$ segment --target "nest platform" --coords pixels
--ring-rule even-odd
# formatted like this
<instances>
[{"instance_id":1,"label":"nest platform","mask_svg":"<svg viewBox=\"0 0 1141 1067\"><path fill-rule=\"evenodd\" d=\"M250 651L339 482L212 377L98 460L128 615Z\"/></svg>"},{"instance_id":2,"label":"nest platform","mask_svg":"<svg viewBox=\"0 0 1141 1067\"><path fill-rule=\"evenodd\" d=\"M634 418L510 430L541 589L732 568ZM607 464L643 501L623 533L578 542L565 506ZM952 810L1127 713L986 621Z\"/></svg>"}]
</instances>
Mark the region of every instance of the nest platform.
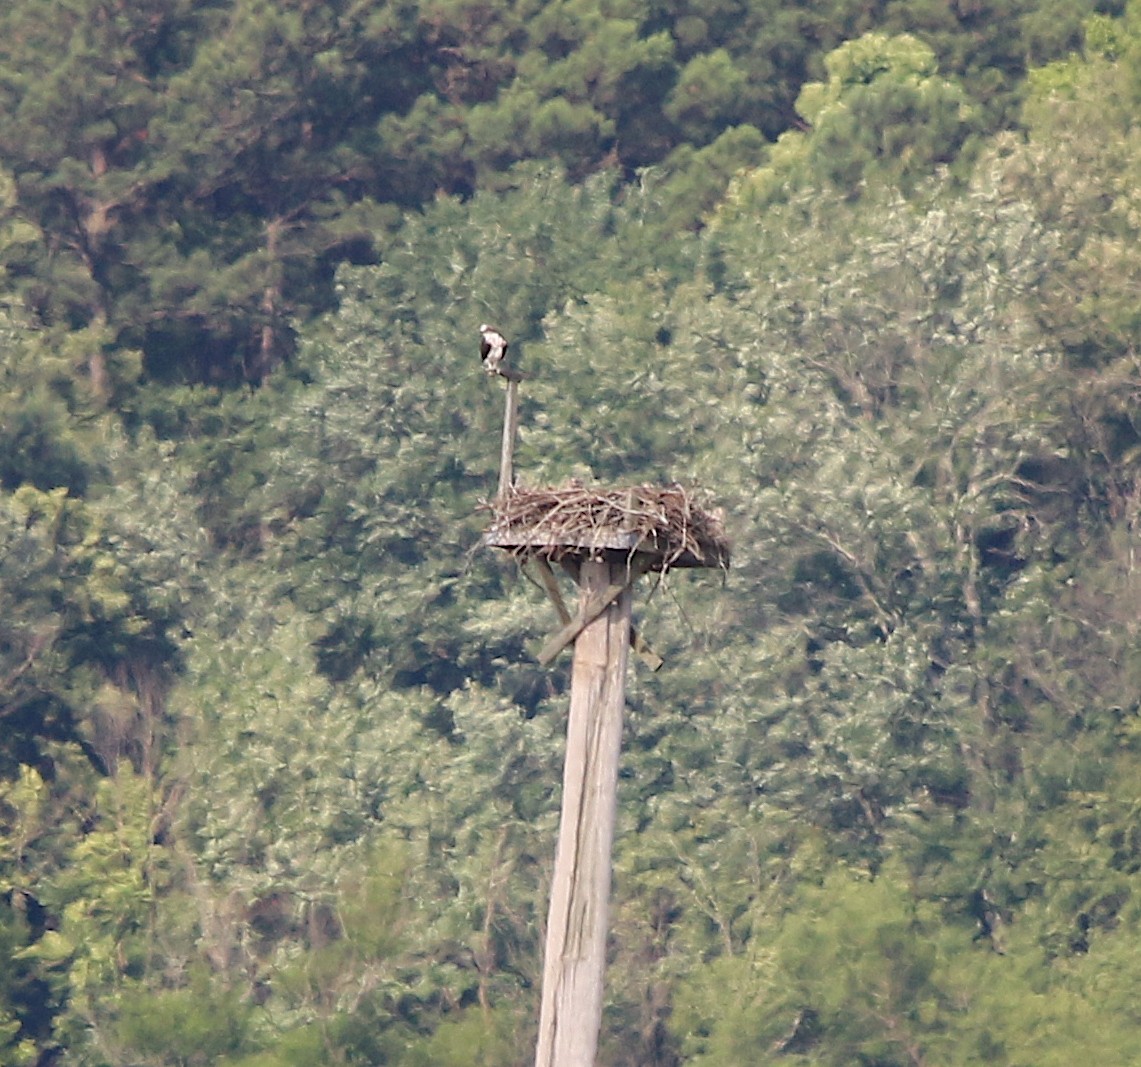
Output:
<instances>
[{"instance_id":1,"label":"nest platform","mask_svg":"<svg viewBox=\"0 0 1141 1067\"><path fill-rule=\"evenodd\" d=\"M678 568L729 568L730 548L719 513L705 509L688 490L680 486L641 485L617 488L596 488L573 483L564 487L530 488L512 487L485 506L494 516L483 543L506 550L519 557L537 556L556 562L590 559L614 562L638 560L642 570L663 572Z\"/></svg>"}]
</instances>

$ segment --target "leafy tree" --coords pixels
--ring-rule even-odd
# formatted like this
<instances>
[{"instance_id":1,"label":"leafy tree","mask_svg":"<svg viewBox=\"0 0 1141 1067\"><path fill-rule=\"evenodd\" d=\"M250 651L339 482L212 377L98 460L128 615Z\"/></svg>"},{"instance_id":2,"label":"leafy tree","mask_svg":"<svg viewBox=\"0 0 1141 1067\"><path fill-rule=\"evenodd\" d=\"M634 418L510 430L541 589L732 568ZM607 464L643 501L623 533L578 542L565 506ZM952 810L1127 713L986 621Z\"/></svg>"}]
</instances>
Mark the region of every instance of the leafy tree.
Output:
<instances>
[{"instance_id":1,"label":"leafy tree","mask_svg":"<svg viewBox=\"0 0 1141 1067\"><path fill-rule=\"evenodd\" d=\"M163 1L114 14L84 1L47 14L26 3L4 13L0 82L5 101L0 151L16 178L22 216L38 224L44 236L38 246L8 257L33 306L47 320L108 330L105 345L143 349L150 373L167 378L260 380L289 349L287 316L322 304L322 274L308 265L360 238L361 226L345 209L361 176L361 155L333 141L357 115L347 106L371 62L379 61L352 5L315 12L269 9L259 2L201 5ZM98 347L87 366L94 391L105 397L119 384Z\"/></svg>"},{"instance_id":2,"label":"leafy tree","mask_svg":"<svg viewBox=\"0 0 1141 1067\"><path fill-rule=\"evenodd\" d=\"M37 247L7 252L16 276L26 282L30 303L52 321L103 327L113 322L112 289L133 271L122 251L118 230L145 209L144 191L156 179L148 174L145 159L148 125L158 106L155 80L184 58L188 35L197 21L188 4L150 4L112 18L95 4L76 3L52 12L35 4L12 7L4 12L0 74L5 116L0 132L0 152L16 179L22 215L44 234ZM112 386L103 350L95 347L87 369L94 392L107 397Z\"/></svg>"},{"instance_id":3,"label":"leafy tree","mask_svg":"<svg viewBox=\"0 0 1141 1067\"><path fill-rule=\"evenodd\" d=\"M169 796L159 781L161 762L174 733L164 700L179 663L174 636L193 595L194 530L180 527L179 487L157 452L148 453L138 441L125 462L126 441L105 419L77 418L67 410L68 377L51 378L52 361L46 360L40 389L60 430L56 449L72 441L97 458L86 499L71 495L76 485L40 490L27 482L0 496L6 546L0 584L6 608L0 648L3 661L0 763L0 883L4 927L22 934L21 962L3 1010L16 1018L13 1042L32 1058L75 1043L89 1022L105 1034L102 1001L129 974L145 973L154 957L154 906L169 877L161 844L169 818ZM23 356L38 349L25 341L9 347L7 370L22 385L33 371ZM107 495L111 470L126 478L134 462L143 470L136 486ZM9 400L17 417L31 406L17 393ZM41 458L18 475L23 480L45 469Z\"/></svg>"},{"instance_id":4,"label":"leafy tree","mask_svg":"<svg viewBox=\"0 0 1141 1067\"><path fill-rule=\"evenodd\" d=\"M1134 374L1133 22L1093 22L1085 54L1034 78L1023 138L996 138L951 180L905 116L966 101L915 38L851 40L801 94L814 128L767 151L757 120L758 56L772 59L771 100L791 101L844 14L693 4L648 12L556 4L534 13L461 5L307 12L234 3L187 11L138 160L183 123L201 134L178 158L223 195L176 211L186 245L230 256L260 225L267 160L234 161L242 123L293 112L290 91L363 93L343 127L353 181L315 202L281 263L369 194L411 201L467 181L496 186L462 198L437 196L382 237L382 262L338 274L337 313L303 324L291 368L254 392L151 385L115 394L138 371L97 316L81 332L5 319L0 670L0 941L13 957L0 983L0 1056L98 1063L524 1062L529 1039L557 798L566 673L532 666L527 650L551 625L549 605L510 562L478 549L497 456L501 384L476 370L474 326L498 320L526 374L518 468L523 480L683 481L707 486L735 538L733 571L644 583L638 621L668 666L629 680L603 1063L1068 1063L1078 1052L1125 1063L1135 1047L1138 699ZM496 142L495 130L524 131L531 150L564 155L576 179L621 143L655 163L631 185L611 170L572 185L561 170L532 163L499 171L519 145ZM22 226L11 196L0 232L13 284L30 284L45 227ZM126 433L74 373L101 353ZM291 169L280 208L323 161L265 137ZM947 20L948 43L971 13L914 6L914 18ZM744 162L735 197L718 211L716 187ZM215 209L241 201L224 240L212 231ZM642 141L622 141L621 122L645 111ZM238 126L215 125L196 106L227 107ZM243 95L263 75L282 96ZM911 160L875 155L904 138ZM308 65L314 42L343 50ZM212 69L201 96L185 78ZM844 123L856 100L868 128ZM738 25L773 29L746 42Z\"/></svg>"},{"instance_id":5,"label":"leafy tree","mask_svg":"<svg viewBox=\"0 0 1141 1067\"><path fill-rule=\"evenodd\" d=\"M679 996L677 1025L686 1033L687 1062L712 1065L740 1063L745 1057L761 1063L841 1064L864 1060L885 1064L974 1063L1064 1062L1068 1050L1095 1041L1098 1054L1112 1060L1124 1054L1135 1034L1136 1020L1103 1013L1103 1006L1087 990L1084 964L1061 973L1049 969L1034 950L1002 956L966 947L929 902L917 903L898 871L890 871L870 882L839 872L818 887L806 888L792 910L757 933L759 944L746 956L726 957L689 975ZM1100 964L1091 960L1090 976Z\"/></svg>"},{"instance_id":6,"label":"leafy tree","mask_svg":"<svg viewBox=\"0 0 1141 1067\"><path fill-rule=\"evenodd\" d=\"M806 83L797 99L797 110L811 130L807 133L794 130L782 134L767 166L743 179L738 193L752 212L800 187L836 187L856 197L865 184L887 182L911 194L938 166L953 164L966 150L973 133L980 127L966 93L951 81L938 76L934 52L920 40L907 34L892 38L873 32L839 47L825 58L828 81Z\"/></svg>"},{"instance_id":7,"label":"leafy tree","mask_svg":"<svg viewBox=\"0 0 1141 1067\"><path fill-rule=\"evenodd\" d=\"M20 854L31 842L26 817L35 811L42 792L42 780L34 770L24 766L19 777L0 783L0 916L0 940L7 965L0 980L0 1054L5 1062L18 1065L35 1063L43 1049L52 1047L52 1021L60 1006L61 986L51 960L46 968L41 965L42 954L36 942L47 938L49 944L58 940L47 928L49 916L31 884L25 884L14 869Z\"/></svg>"},{"instance_id":8,"label":"leafy tree","mask_svg":"<svg viewBox=\"0 0 1141 1067\"><path fill-rule=\"evenodd\" d=\"M941 69L970 87L971 95L987 116L986 126L992 129L1015 124L1027 73L1032 67L1066 55L1080 44L1085 19L1096 12L1119 15L1123 4L1117 0L1062 4L1048 0L976 0L970 3L947 5L940 3L881 3L859 13L860 32L875 30L890 34L907 33L920 38L936 51Z\"/></svg>"},{"instance_id":9,"label":"leafy tree","mask_svg":"<svg viewBox=\"0 0 1141 1067\"><path fill-rule=\"evenodd\" d=\"M250 1007L211 982L207 973L199 970L187 988L125 998L119 1026L118 1039L124 1047L152 1062L175 1063L186 1066L217 1063L222 1057L241 1049L249 1023Z\"/></svg>"}]
</instances>

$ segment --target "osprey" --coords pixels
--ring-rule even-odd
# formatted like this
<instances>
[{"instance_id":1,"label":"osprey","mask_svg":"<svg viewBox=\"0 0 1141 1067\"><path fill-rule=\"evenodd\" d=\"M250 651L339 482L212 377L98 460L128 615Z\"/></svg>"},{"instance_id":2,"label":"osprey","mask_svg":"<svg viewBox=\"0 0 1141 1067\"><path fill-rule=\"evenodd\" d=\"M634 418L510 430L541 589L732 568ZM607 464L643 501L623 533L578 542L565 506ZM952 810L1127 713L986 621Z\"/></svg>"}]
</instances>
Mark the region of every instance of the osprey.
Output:
<instances>
[{"instance_id":1,"label":"osprey","mask_svg":"<svg viewBox=\"0 0 1141 1067\"><path fill-rule=\"evenodd\" d=\"M486 324L481 324L480 329L481 338L480 355L484 369L490 374L496 374L507 377L507 368L503 365L508 347L508 342L499 330Z\"/></svg>"}]
</instances>

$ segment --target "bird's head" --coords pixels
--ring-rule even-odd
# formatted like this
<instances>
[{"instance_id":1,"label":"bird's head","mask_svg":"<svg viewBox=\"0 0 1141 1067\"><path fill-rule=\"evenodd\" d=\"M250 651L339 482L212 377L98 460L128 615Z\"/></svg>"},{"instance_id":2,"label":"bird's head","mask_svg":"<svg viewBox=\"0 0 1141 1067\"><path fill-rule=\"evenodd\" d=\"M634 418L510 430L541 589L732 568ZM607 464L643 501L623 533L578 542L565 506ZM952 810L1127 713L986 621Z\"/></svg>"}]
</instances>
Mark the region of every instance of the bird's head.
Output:
<instances>
[{"instance_id":1,"label":"bird's head","mask_svg":"<svg viewBox=\"0 0 1141 1067\"><path fill-rule=\"evenodd\" d=\"M481 324L479 330L482 334L487 332L492 328L486 324Z\"/></svg>"}]
</instances>

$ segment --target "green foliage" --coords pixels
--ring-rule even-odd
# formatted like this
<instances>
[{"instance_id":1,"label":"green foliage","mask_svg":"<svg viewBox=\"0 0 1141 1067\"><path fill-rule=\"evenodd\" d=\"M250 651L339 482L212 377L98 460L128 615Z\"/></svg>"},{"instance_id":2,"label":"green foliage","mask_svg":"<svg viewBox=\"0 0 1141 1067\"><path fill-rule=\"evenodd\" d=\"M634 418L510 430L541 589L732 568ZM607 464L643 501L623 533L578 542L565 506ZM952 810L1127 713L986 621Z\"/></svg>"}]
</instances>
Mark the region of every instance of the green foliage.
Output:
<instances>
[{"instance_id":1,"label":"green foliage","mask_svg":"<svg viewBox=\"0 0 1141 1067\"><path fill-rule=\"evenodd\" d=\"M56 1008L51 987L37 961L36 939L43 939L44 931L35 928L42 923L42 906L27 889L13 884L6 872L0 883L0 948L6 965L0 973L0 1062L17 1067L36 1063L42 1042L49 1038L52 1012ZM11 847L19 841L16 835L9 836L12 802L20 804L19 789L6 782L0 789L0 809L3 819L5 850L0 855L4 871L8 872ZM24 773L32 780L23 785L26 790L36 792L35 774L29 770Z\"/></svg>"},{"instance_id":2,"label":"green foliage","mask_svg":"<svg viewBox=\"0 0 1141 1067\"><path fill-rule=\"evenodd\" d=\"M0 260L27 303L44 322L94 329L102 338L83 371L96 395L119 404L132 393L140 351L147 378L166 383L260 383L295 353L294 322L332 307L334 265L374 259L376 236L396 221L397 209L426 204L439 192L463 195L499 184L502 171L521 161L561 162L577 180L616 163L625 174L702 150L745 124L769 142L798 125L794 103L829 51L865 32L910 33L933 48L943 70L963 80L959 94L939 79L921 78L852 94L847 115L833 114L826 130L813 169L845 181L861 176L869 160L900 155L904 174L955 158L979 111L963 93L988 107L988 127L1013 121L1011 103L1028 56L1041 63L1067 55L1094 5L1022 0L952 6L938 4L688 3L610 5L584 0L521 6L425 1L380 7L344 0L317 6L298 0L268 6L263 0L153 0L111 13L98 0L70 0L62 9L44 0L25 0L0 15Z\"/></svg>"},{"instance_id":3,"label":"green foliage","mask_svg":"<svg viewBox=\"0 0 1141 1067\"><path fill-rule=\"evenodd\" d=\"M744 178L738 193L752 213L800 188L835 187L857 196L865 184L888 182L909 194L939 166L968 162L961 159L979 123L966 94L957 84L938 76L934 52L916 37L868 34L837 49L825 58L828 81L806 83L797 99L796 109L811 129L807 134L791 131L781 135L768 166Z\"/></svg>"},{"instance_id":4,"label":"green foliage","mask_svg":"<svg viewBox=\"0 0 1141 1067\"><path fill-rule=\"evenodd\" d=\"M503 1010L492 1014L470 1009L459 1018L443 1022L428 1041L412 1049L407 1062L415 1067L498 1067L502 1065L521 1064L527 1061L530 1050L520 1049L514 1037L518 1021L513 1012Z\"/></svg>"},{"instance_id":5,"label":"green foliage","mask_svg":"<svg viewBox=\"0 0 1141 1067\"><path fill-rule=\"evenodd\" d=\"M305 264L362 235L363 226L341 191L361 157L346 144L335 152L326 133L354 90L362 92L368 64L382 60L349 3L317 12L276 11L254 0L227 4L148 4L105 18L98 3L76 3L47 17L33 4L10 9L4 14L0 70L5 119L0 125L0 155L15 174L21 215L41 229L44 239L7 254L32 306L47 320L108 327L114 346L143 348L150 373L164 379L261 379L288 350L287 316L322 304L321 274ZM91 367L92 386L104 396L117 385L104 367Z\"/></svg>"},{"instance_id":6,"label":"green foliage","mask_svg":"<svg viewBox=\"0 0 1141 1067\"><path fill-rule=\"evenodd\" d=\"M150 1061L183 1065L212 1064L240 1049L249 1026L250 1008L239 1001L235 995L211 983L208 973L198 971L187 988L151 993L138 993L125 995L120 1015L118 1039L126 1047Z\"/></svg>"},{"instance_id":7,"label":"green foliage","mask_svg":"<svg viewBox=\"0 0 1141 1067\"><path fill-rule=\"evenodd\" d=\"M698 136L689 139L699 139L702 131L715 124L742 121L746 114L742 108L742 97L747 84L747 75L735 66L732 58L726 50L719 49L693 57L681 71L664 109L666 114L683 129L689 127Z\"/></svg>"},{"instance_id":8,"label":"green foliage","mask_svg":"<svg viewBox=\"0 0 1141 1067\"><path fill-rule=\"evenodd\" d=\"M922 39L935 50L941 69L969 86L973 99L983 106L989 128L1016 120L1028 69L1066 55L1081 44L1084 21L1093 14L1120 15L1123 0L1085 0L1075 3L1064 0L975 0L971 3L951 5L923 0L919 2L885 4L876 25L862 27L892 34L909 33Z\"/></svg>"},{"instance_id":9,"label":"green foliage","mask_svg":"<svg viewBox=\"0 0 1141 1067\"><path fill-rule=\"evenodd\" d=\"M722 201L727 190L738 173L755 169L767 158L768 147L758 130L747 124L728 129L709 145L699 149L683 146L674 151L663 164L642 174L643 187L650 187L661 205L654 227L666 238L683 231L700 229Z\"/></svg>"},{"instance_id":10,"label":"green foliage","mask_svg":"<svg viewBox=\"0 0 1141 1067\"><path fill-rule=\"evenodd\" d=\"M0 421L0 903L0 1060L102 1064L525 1063L531 1045L557 801L567 672L537 669L529 654L553 624L549 603L513 564L478 547L498 454L502 384L477 367L475 326L502 325L525 377L517 468L523 480L681 481L705 487L735 539L732 571L644 582L637 622L667 664L629 677L602 1065L845 1064L1129 1062L1136 1046L1139 674L1138 576L1136 17L1089 23L1086 54L1031 80L1020 137L981 138L1028 55L1072 47L1071 16L1050 4L906 5L808 12L794 5L430 6L159 4L101 22L79 1L37 29L35 4L6 13L5 90L49 118L0 194L0 239L9 278L53 324L4 317ZM200 375L181 362L206 329L223 347L254 323L254 378L263 328L298 331L291 366L252 392L159 383L237 369L207 344ZM377 198L422 208L384 221L374 264L331 271ZM1020 31L1021 59L971 30L981 16ZM106 66L118 73L89 98L93 125L76 132L83 80ZM74 165L68 145L109 152L104 173ZM811 130L782 133L797 99ZM24 81L14 56L42 43ZM111 196L101 245L91 228Z\"/></svg>"},{"instance_id":11,"label":"green foliage","mask_svg":"<svg viewBox=\"0 0 1141 1067\"><path fill-rule=\"evenodd\" d=\"M165 632L169 620L159 612L151 613L141 586L94 510L68 498L63 488L44 493L25 485L14 493L0 498L0 519L4 548L4 622L2 627L4 743L0 755L6 773L17 763L38 764L44 759L42 741L74 739L84 705L92 700L102 678L123 678L116 672L162 670L162 660L172 655ZM109 760L118 757L117 741L105 750L98 736L90 735L94 755Z\"/></svg>"},{"instance_id":12,"label":"green foliage","mask_svg":"<svg viewBox=\"0 0 1141 1067\"><path fill-rule=\"evenodd\" d=\"M96 407L87 391L75 388L74 373L76 366L89 360L93 351L101 351L97 332L34 329L25 318L8 309L0 313L0 387L0 488L10 493L26 483L44 491L65 488L74 496L84 496L92 482L104 476L101 460L102 445Z\"/></svg>"},{"instance_id":13,"label":"green foliage","mask_svg":"<svg viewBox=\"0 0 1141 1067\"><path fill-rule=\"evenodd\" d=\"M999 956L962 945L930 904L917 904L905 884L893 871L871 882L839 873L797 899L793 910L757 936L762 945L748 956L726 957L688 977L679 994L675 1024L688 1036L683 1048L687 1063L710 1065L750 1061L762 1063L844 1064L864 1061L888 1064L943 1063L1063 1063L1067 1047L1096 1047L1098 1055L1112 1061L1126 1055L1137 1022L1107 1013L1087 983L1111 965L1107 958L1091 958L1056 972L1045 966L1036 953Z\"/></svg>"}]
</instances>

